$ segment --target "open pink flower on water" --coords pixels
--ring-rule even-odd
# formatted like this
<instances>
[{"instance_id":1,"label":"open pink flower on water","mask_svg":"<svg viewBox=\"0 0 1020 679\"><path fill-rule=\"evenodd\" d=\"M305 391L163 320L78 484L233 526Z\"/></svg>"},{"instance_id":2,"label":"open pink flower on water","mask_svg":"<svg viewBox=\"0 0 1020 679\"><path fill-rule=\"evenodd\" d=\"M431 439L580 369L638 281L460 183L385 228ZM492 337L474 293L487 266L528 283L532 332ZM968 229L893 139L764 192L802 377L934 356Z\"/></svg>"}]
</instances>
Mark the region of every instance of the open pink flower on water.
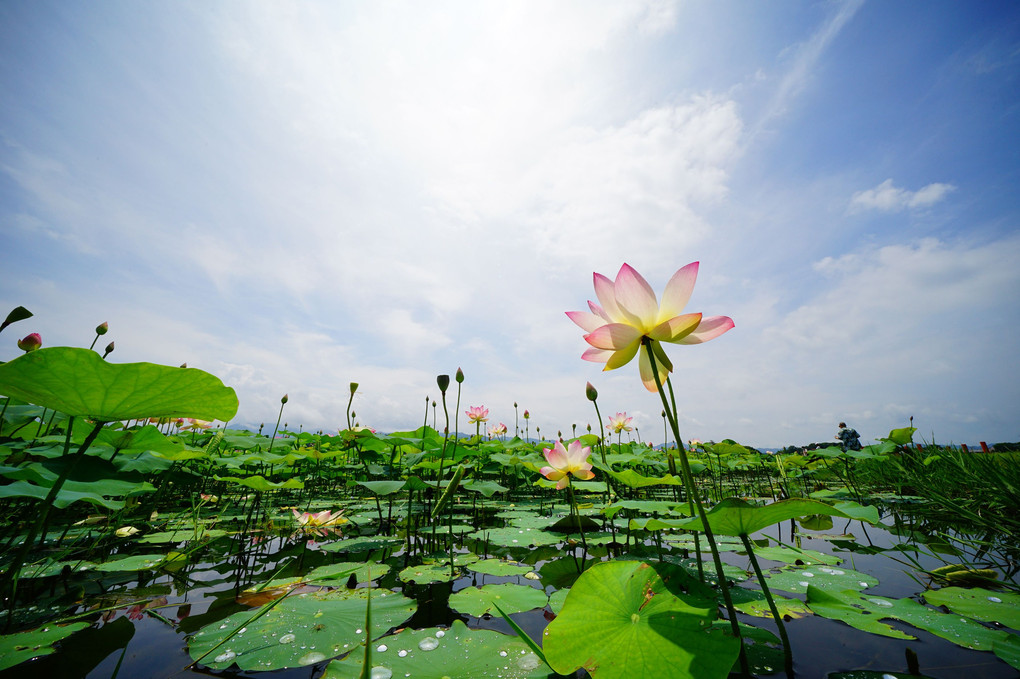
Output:
<instances>
[{"instance_id":1,"label":"open pink flower on water","mask_svg":"<svg viewBox=\"0 0 1020 679\"><path fill-rule=\"evenodd\" d=\"M658 376L662 382L672 370L672 364L661 346L661 342L680 344L699 344L715 338L734 327L733 320L724 316L703 317L701 313L680 314L692 294L700 263L694 262L678 270L667 283L660 303L651 287L639 273L627 264L623 264L614 281L599 273L594 273L594 285L599 304L589 301L590 312L579 311L567 312L568 317L587 333L583 338L592 346L582 356L583 360L605 363L605 370L616 369L628 363L639 353L639 373L648 391L657 391L649 357L642 346L647 337L655 356Z\"/></svg>"},{"instance_id":2,"label":"open pink flower on water","mask_svg":"<svg viewBox=\"0 0 1020 679\"><path fill-rule=\"evenodd\" d=\"M606 428L615 433L628 432L634 430L630 425L634 417L628 417L626 412L618 412L616 415L609 418L609 423Z\"/></svg>"},{"instance_id":3,"label":"open pink flower on water","mask_svg":"<svg viewBox=\"0 0 1020 679\"><path fill-rule=\"evenodd\" d=\"M347 522L342 511L333 512L329 510L324 510L317 513L299 512L296 508L292 508L292 512L295 518L298 522L301 530L310 533L314 533L325 536L329 530Z\"/></svg>"},{"instance_id":4,"label":"open pink flower on water","mask_svg":"<svg viewBox=\"0 0 1020 679\"><path fill-rule=\"evenodd\" d=\"M568 475L572 474L580 480L589 480L593 478L592 465L587 461L591 451L589 447L583 447L579 440L574 440L565 448L560 440L556 442L553 448L544 448L543 453L549 465L540 469L540 473L546 478L557 482L556 489L564 489L569 482Z\"/></svg>"},{"instance_id":5,"label":"open pink flower on water","mask_svg":"<svg viewBox=\"0 0 1020 679\"><path fill-rule=\"evenodd\" d=\"M465 411L465 413L468 417L471 423L476 423L486 422L488 419L489 410L483 406L474 406Z\"/></svg>"}]
</instances>

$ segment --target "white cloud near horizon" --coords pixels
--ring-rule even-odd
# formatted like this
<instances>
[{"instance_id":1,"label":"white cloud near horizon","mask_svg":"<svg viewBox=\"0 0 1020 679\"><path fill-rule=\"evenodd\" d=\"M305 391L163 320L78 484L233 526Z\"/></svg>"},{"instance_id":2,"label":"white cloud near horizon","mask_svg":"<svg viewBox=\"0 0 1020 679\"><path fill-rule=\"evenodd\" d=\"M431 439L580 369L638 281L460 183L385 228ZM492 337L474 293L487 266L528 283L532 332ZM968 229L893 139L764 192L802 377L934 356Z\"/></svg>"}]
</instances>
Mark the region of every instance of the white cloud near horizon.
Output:
<instances>
[{"instance_id":1,"label":"white cloud near horizon","mask_svg":"<svg viewBox=\"0 0 1020 679\"><path fill-rule=\"evenodd\" d=\"M919 209L929 207L945 199L948 194L956 190L956 186L946 183L930 183L914 192L894 186L892 179L887 179L874 188L856 192L851 198L848 208L850 214L871 210L883 212L895 212L907 209Z\"/></svg>"}]
</instances>

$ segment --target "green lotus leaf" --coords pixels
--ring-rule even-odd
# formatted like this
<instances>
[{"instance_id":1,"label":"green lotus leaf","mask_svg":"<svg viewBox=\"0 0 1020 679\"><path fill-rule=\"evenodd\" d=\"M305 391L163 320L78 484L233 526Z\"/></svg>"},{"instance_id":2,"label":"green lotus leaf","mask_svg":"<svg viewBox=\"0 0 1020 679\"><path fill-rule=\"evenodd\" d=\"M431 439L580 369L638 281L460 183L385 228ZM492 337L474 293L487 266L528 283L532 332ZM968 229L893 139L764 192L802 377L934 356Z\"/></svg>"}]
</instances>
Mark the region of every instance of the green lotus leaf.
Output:
<instances>
[{"instance_id":1,"label":"green lotus leaf","mask_svg":"<svg viewBox=\"0 0 1020 679\"><path fill-rule=\"evenodd\" d=\"M839 592L824 592L814 587L809 587L807 600L809 607L818 615L841 620L859 629L896 638L914 638L879 622L880 619L896 619L945 639L959 646L976 650L991 651L995 643L1007 641L1011 635L1007 632L990 628L956 614L948 614L926 607L911 599L891 599L864 594L850 590Z\"/></svg>"},{"instance_id":2,"label":"green lotus leaf","mask_svg":"<svg viewBox=\"0 0 1020 679\"><path fill-rule=\"evenodd\" d=\"M449 630L431 628L418 630L408 629L373 642L371 676L414 677L418 679L434 679L471 677L482 679L502 677L507 679L542 678L549 676L548 669L523 641L515 637L488 630L470 630L461 620L454 620ZM363 654L353 653L343 659L331 662L320 679L359 679L362 675Z\"/></svg>"},{"instance_id":3,"label":"green lotus leaf","mask_svg":"<svg viewBox=\"0 0 1020 679\"><path fill-rule=\"evenodd\" d=\"M440 564L422 564L415 566L411 566L401 570L398 576L403 582L413 582L417 584L426 584L440 582L447 582L452 581L460 577L460 570L457 566L452 567L448 562Z\"/></svg>"},{"instance_id":4,"label":"green lotus leaf","mask_svg":"<svg viewBox=\"0 0 1020 679\"><path fill-rule=\"evenodd\" d=\"M468 535L469 537L488 542L493 545L513 547L520 547L539 546L555 544L563 540L562 537L537 529L506 527L502 528L485 529L473 532Z\"/></svg>"},{"instance_id":5,"label":"green lotus leaf","mask_svg":"<svg viewBox=\"0 0 1020 679\"><path fill-rule=\"evenodd\" d=\"M106 361L94 351L67 347L53 347L30 352L0 366L0 393L74 416L80 416L102 421L112 421L158 417L184 417L228 421L237 413L238 401L235 392L211 374L192 368L176 368L148 363L113 364Z\"/></svg>"},{"instance_id":6,"label":"green lotus leaf","mask_svg":"<svg viewBox=\"0 0 1020 679\"><path fill-rule=\"evenodd\" d=\"M333 564L317 567L300 578L304 582L335 585L337 580L346 580L353 573L358 582L367 582L375 580L389 572L393 568L387 563L337 562Z\"/></svg>"},{"instance_id":7,"label":"green lotus leaf","mask_svg":"<svg viewBox=\"0 0 1020 679\"><path fill-rule=\"evenodd\" d=\"M471 587L463 589L451 595L449 599L450 607L462 613L479 617L487 613L494 613L493 601L497 602L506 614L511 614L542 607L548 603L548 596L541 590L523 585L504 583L505 584L486 585L480 588Z\"/></svg>"},{"instance_id":8,"label":"green lotus leaf","mask_svg":"<svg viewBox=\"0 0 1020 679\"><path fill-rule=\"evenodd\" d=\"M584 572L571 589L561 612L544 631L543 648L552 668L563 675L583 666L594 679L667 676L672 677L726 677L738 655L739 640L712 626L717 607L714 600L684 593L682 588L693 581L681 571L667 565L633 561L616 560L597 564Z\"/></svg>"},{"instance_id":9,"label":"green lotus leaf","mask_svg":"<svg viewBox=\"0 0 1020 679\"><path fill-rule=\"evenodd\" d=\"M531 566L517 564L497 559L490 558L476 562L470 565L469 569L476 572L496 576L518 576L534 571Z\"/></svg>"},{"instance_id":10,"label":"green lotus leaf","mask_svg":"<svg viewBox=\"0 0 1020 679\"><path fill-rule=\"evenodd\" d=\"M263 492L271 490L286 489L303 489L304 485L302 481L296 478L292 478L282 482L275 482L269 481L260 475L254 475L249 477L215 476L215 481L226 481L258 491Z\"/></svg>"},{"instance_id":11,"label":"green lotus leaf","mask_svg":"<svg viewBox=\"0 0 1020 679\"><path fill-rule=\"evenodd\" d=\"M404 489L406 485L406 481L402 480L383 480L381 481L357 481L356 483L372 492L374 495L383 496L391 495Z\"/></svg>"},{"instance_id":12,"label":"green lotus leaf","mask_svg":"<svg viewBox=\"0 0 1020 679\"><path fill-rule=\"evenodd\" d=\"M486 498L492 497L496 492L505 492L509 489L494 481L480 481L475 478L461 485L464 489L482 494Z\"/></svg>"},{"instance_id":13,"label":"green lotus leaf","mask_svg":"<svg viewBox=\"0 0 1020 679\"><path fill-rule=\"evenodd\" d=\"M730 592L736 610L755 617L766 618L772 618L772 614L764 593L760 590L754 590L743 587L731 587ZM773 594L773 599L780 614L784 619L788 617L794 619L801 618L812 614L811 610L801 601L797 599L790 599Z\"/></svg>"},{"instance_id":14,"label":"green lotus leaf","mask_svg":"<svg viewBox=\"0 0 1020 679\"><path fill-rule=\"evenodd\" d=\"M86 622L76 622L65 625L51 625L33 630L0 636L0 670L6 669L37 657L53 653L55 643L82 629L88 628L90 624Z\"/></svg>"},{"instance_id":15,"label":"green lotus leaf","mask_svg":"<svg viewBox=\"0 0 1020 679\"><path fill-rule=\"evenodd\" d=\"M328 552L340 552L338 553L372 551L380 549L395 548L405 543L405 539L380 536L359 536L353 538L332 542L326 544L320 545L320 550Z\"/></svg>"},{"instance_id":16,"label":"green lotus leaf","mask_svg":"<svg viewBox=\"0 0 1020 679\"><path fill-rule=\"evenodd\" d=\"M995 622L1014 629L1020 629L1020 594L1009 592L995 592L981 588L946 587L941 589L923 592L924 599L930 604L946 606L955 613L985 622Z\"/></svg>"},{"instance_id":17,"label":"green lotus leaf","mask_svg":"<svg viewBox=\"0 0 1020 679\"><path fill-rule=\"evenodd\" d=\"M766 547L754 547L754 553L758 558L792 564L798 562L808 566L820 564L833 565L840 563L842 559L836 556L815 550L801 549L790 546L770 546Z\"/></svg>"},{"instance_id":18,"label":"green lotus leaf","mask_svg":"<svg viewBox=\"0 0 1020 679\"><path fill-rule=\"evenodd\" d=\"M817 500L798 498L789 499L762 506L752 505L738 498L726 498L706 513L713 533L727 535L750 535L769 526L791 519L808 515L827 515L869 521L876 524L879 520L877 509L873 507L864 507L851 503L842 503L838 508ZM703 530L703 526L699 517L691 517L684 527L693 530Z\"/></svg>"},{"instance_id":19,"label":"green lotus leaf","mask_svg":"<svg viewBox=\"0 0 1020 679\"><path fill-rule=\"evenodd\" d=\"M189 653L194 661L209 653L200 663L212 669L223 670L235 664L241 669L265 671L311 665L348 652L365 641L366 598L371 591L371 639L409 618L417 605L414 601L389 590L337 590L289 596L260 617L254 617L257 611L242 611L205 627L189 640ZM220 645L232 633L241 628L245 629Z\"/></svg>"},{"instance_id":20,"label":"green lotus leaf","mask_svg":"<svg viewBox=\"0 0 1020 679\"><path fill-rule=\"evenodd\" d=\"M1007 639L993 642L993 651L995 655L1015 668L1020 669L1020 636L1014 635L1010 635Z\"/></svg>"},{"instance_id":21,"label":"green lotus leaf","mask_svg":"<svg viewBox=\"0 0 1020 679\"><path fill-rule=\"evenodd\" d=\"M860 591L880 584L877 579L867 574L850 569L826 566L812 566L810 567L795 567L783 568L780 572L767 575L769 589L779 589L785 591L797 593L806 593L810 587L832 592L838 592L844 590L853 590Z\"/></svg>"}]
</instances>

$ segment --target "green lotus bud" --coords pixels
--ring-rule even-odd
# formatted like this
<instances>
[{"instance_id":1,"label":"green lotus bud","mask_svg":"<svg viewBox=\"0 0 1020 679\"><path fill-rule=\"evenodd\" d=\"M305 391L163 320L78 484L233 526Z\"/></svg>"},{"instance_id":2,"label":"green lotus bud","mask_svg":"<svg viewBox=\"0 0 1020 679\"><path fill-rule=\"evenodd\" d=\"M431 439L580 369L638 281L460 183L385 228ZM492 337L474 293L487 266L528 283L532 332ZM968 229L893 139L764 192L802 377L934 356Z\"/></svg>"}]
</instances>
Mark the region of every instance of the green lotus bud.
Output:
<instances>
[{"instance_id":1,"label":"green lotus bud","mask_svg":"<svg viewBox=\"0 0 1020 679\"><path fill-rule=\"evenodd\" d=\"M281 404L285 404L288 402L289 398L288 394L285 394L281 399Z\"/></svg>"},{"instance_id":2,"label":"green lotus bud","mask_svg":"<svg viewBox=\"0 0 1020 679\"><path fill-rule=\"evenodd\" d=\"M354 395L358 388L359 384L356 382L351 382L350 385L350 391L351 395Z\"/></svg>"},{"instance_id":3,"label":"green lotus bud","mask_svg":"<svg viewBox=\"0 0 1020 679\"><path fill-rule=\"evenodd\" d=\"M457 383L463 383L464 379L464 374L459 366L456 372L455 377Z\"/></svg>"},{"instance_id":4,"label":"green lotus bud","mask_svg":"<svg viewBox=\"0 0 1020 679\"><path fill-rule=\"evenodd\" d=\"M104 322L97 326L95 330L96 334L101 336L107 334L109 327L108 322Z\"/></svg>"},{"instance_id":5,"label":"green lotus bud","mask_svg":"<svg viewBox=\"0 0 1020 679\"><path fill-rule=\"evenodd\" d=\"M111 341L105 349L103 356L104 359L111 353L115 350L115 342Z\"/></svg>"},{"instance_id":6,"label":"green lotus bud","mask_svg":"<svg viewBox=\"0 0 1020 679\"><path fill-rule=\"evenodd\" d=\"M598 393L594 386L589 382L587 382L586 387L585 393L588 400L593 402L597 400L598 396Z\"/></svg>"},{"instance_id":7,"label":"green lotus bud","mask_svg":"<svg viewBox=\"0 0 1020 679\"><path fill-rule=\"evenodd\" d=\"M450 380L449 375L442 374L437 376L437 384L443 394L445 394L449 386Z\"/></svg>"}]
</instances>

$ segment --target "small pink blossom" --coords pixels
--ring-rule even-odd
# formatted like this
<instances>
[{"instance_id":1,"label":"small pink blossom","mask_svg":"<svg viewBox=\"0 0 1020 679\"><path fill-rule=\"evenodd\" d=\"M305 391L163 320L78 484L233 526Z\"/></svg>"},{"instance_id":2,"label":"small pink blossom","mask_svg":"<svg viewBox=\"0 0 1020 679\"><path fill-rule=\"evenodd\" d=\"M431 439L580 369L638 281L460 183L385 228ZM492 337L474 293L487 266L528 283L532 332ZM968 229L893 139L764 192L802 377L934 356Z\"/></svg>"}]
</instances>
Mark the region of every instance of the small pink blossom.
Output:
<instances>
[{"instance_id":1,"label":"small pink blossom","mask_svg":"<svg viewBox=\"0 0 1020 679\"><path fill-rule=\"evenodd\" d=\"M488 429L488 433L490 437L495 437L503 435L507 433L507 426L503 423L491 425Z\"/></svg>"},{"instance_id":2,"label":"small pink blossom","mask_svg":"<svg viewBox=\"0 0 1020 679\"><path fill-rule=\"evenodd\" d=\"M577 478L583 480L589 480L593 478L592 465L587 461L591 451L589 447L583 447L579 440L574 440L565 448L561 442L557 441L552 448L543 449L543 453L549 465L540 469L540 473L546 478L557 482L556 489L564 489L569 483L568 475L572 474Z\"/></svg>"},{"instance_id":3,"label":"small pink blossom","mask_svg":"<svg viewBox=\"0 0 1020 679\"><path fill-rule=\"evenodd\" d=\"M208 421L192 418L184 418L181 427L182 429L186 429L194 431L199 431L207 429L211 427L212 423Z\"/></svg>"},{"instance_id":4,"label":"small pink blossom","mask_svg":"<svg viewBox=\"0 0 1020 679\"><path fill-rule=\"evenodd\" d=\"M335 512L328 510L324 510L316 513L304 512L299 512L297 508L292 508L292 512L302 531L323 536L327 535L331 529L335 529L340 525L347 522L342 510Z\"/></svg>"},{"instance_id":5,"label":"small pink blossom","mask_svg":"<svg viewBox=\"0 0 1020 679\"><path fill-rule=\"evenodd\" d=\"M483 406L474 406L465 411L465 413L468 417L471 423L479 423L486 422L488 419L489 410Z\"/></svg>"},{"instance_id":6,"label":"small pink blossom","mask_svg":"<svg viewBox=\"0 0 1020 679\"><path fill-rule=\"evenodd\" d=\"M614 416L609 418L609 424L605 426L614 433L628 432L634 430L630 425L634 417L628 417L626 412L619 412Z\"/></svg>"},{"instance_id":7,"label":"small pink blossom","mask_svg":"<svg viewBox=\"0 0 1020 679\"><path fill-rule=\"evenodd\" d=\"M17 341L17 346L26 353L38 350L42 345L40 333L31 333L24 338Z\"/></svg>"}]
</instances>

